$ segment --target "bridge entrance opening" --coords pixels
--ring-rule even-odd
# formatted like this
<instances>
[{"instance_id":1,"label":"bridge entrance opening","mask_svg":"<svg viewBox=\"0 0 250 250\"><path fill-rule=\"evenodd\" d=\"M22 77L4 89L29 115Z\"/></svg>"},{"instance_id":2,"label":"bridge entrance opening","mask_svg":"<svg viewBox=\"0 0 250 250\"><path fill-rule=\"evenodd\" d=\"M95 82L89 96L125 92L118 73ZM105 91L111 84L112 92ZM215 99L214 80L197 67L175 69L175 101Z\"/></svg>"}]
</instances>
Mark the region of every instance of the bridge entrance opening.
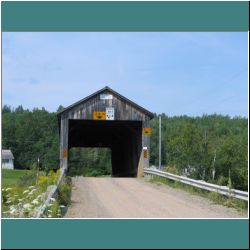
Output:
<instances>
[{"instance_id":1,"label":"bridge entrance opening","mask_svg":"<svg viewBox=\"0 0 250 250\"><path fill-rule=\"evenodd\" d=\"M91 120L69 119L68 142L68 148L70 149L74 147L81 148L81 147L102 148L110 148L111 152L112 176L119 177L136 177L138 165L142 148L142 121L103 120Z\"/></svg>"},{"instance_id":2,"label":"bridge entrance opening","mask_svg":"<svg viewBox=\"0 0 250 250\"><path fill-rule=\"evenodd\" d=\"M69 152L68 173L71 176L75 176L79 175L95 177L98 176L111 176L112 174L111 150L112 149L104 147L94 148L87 147L83 148L77 148L73 147L75 148L71 148Z\"/></svg>"},{"instance_id":3,"label":"bridge entrance opening","mask_svg":"<svg viewBox=\"0 0 250 250\"><path fill-rule=\"evenodd\" d=\"M65 169L68 169L68 161L70 149L74 147L79 148L83 148L87 147L94 148L110 148L111 152L112 176L116 177L141 177L143 173L142 169L149 167L150 143L150 136L151 134L150 121L155 115L117 92L106 86L106 87L61 110L57 113L60 137L60 166Z\"/></svg>"}]
</instances>

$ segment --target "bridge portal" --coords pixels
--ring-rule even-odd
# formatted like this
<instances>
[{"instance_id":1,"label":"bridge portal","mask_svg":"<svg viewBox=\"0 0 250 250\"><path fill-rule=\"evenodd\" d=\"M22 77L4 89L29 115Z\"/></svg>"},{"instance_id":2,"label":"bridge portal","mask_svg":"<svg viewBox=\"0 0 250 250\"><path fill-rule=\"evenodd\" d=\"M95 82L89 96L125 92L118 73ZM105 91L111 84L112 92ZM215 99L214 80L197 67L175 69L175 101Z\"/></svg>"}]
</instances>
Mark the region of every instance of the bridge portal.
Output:
<instances>
[{"instance_id":1,"label":"bridge portal","mask_svg":"<svg viewBox=\"0 0 250 250\"><path fill-rule=\"evenodd\" d=\"M58 118L60 137L60 165L64 168L68 169L68 150L73 147L110 147L112 154L112 175L119 177L134 177L138 176L138 166L144 167L148 167L149 163L149 146L151 130L149 126L149 121L153 118L153 114L108 87L106 87L93 94L64 109L57 114Z\"/></svg>"}]
</instances>

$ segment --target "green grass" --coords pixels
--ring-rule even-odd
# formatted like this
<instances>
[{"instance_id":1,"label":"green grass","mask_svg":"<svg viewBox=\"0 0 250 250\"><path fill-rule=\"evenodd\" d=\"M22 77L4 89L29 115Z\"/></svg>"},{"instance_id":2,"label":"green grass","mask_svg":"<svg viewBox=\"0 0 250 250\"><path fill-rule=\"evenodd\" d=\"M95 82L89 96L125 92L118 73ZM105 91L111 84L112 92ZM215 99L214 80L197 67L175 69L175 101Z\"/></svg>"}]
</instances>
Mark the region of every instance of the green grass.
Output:
<instances>
[{"instance_id":1,"label":"green grass","mask_svg":"<svg viewBox=\"0 0 250 250\"><path fill-rule=\"evenodd\" d=\"M218 193L208 191L188 185L176 181L161 177L157 176L152 176L150 180L150 182L154 183L158 185L164 184L173 187L171 188L175 188L183 190L192 194L201 196L210 200L217 204L223 205L228 207L232 207L236 209L241 212L246 212L248 209L248 201L246 201L234 198L227 197Z\"/></svg>"},{"instance_id":2,"label":"green grass","mask_svg":"<svg viewBox=\"0 0 250 250\"><path fill-rule=\"evenodd\" d=\"M20 179L22 177L26 174L29 173L30 170L21 170L15 169L11 170L7 169L2 169L2 186L3 188L17 186Z\"/></svg>"},{"instance_id":3,"label":"green grass","mask_svg":"<svg viewBox=\"0 0 250 250\"><path fill-rule=\"evenodd\" d=\"M58 175L62 172L58 171L55 173L52 171L47 174L41 171L35 170L7 170L3 169L2 172L2 178L3 182L2 191L2 216L7 218L9 217L13 218L22 216L23 217L32 217L36 216L36 209L43 204L46 198L46 193L49 185L54 185L58 179ZM48 213L43 216L48 217L62 217L63 213L63 209L65 210L66 206L70 203L71 187L70 178L60 185L58 194L59 198L54 200L48 207L47 212ZM30 208L24 207L28 205Z\"/></svg>"}]
</instances>

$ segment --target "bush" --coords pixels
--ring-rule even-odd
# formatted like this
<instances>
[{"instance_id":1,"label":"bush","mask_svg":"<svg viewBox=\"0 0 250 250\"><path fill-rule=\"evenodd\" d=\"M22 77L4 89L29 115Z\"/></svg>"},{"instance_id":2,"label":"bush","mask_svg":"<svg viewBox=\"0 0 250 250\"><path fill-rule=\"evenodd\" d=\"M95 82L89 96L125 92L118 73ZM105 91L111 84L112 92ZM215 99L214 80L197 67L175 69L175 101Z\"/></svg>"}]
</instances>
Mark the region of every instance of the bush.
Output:
<instances>
[{"instance_id":1,"label":"bush","mask_svg":"<svg viewBox=\"0 0 250 250\"><path fill-rule=\"evenodd\" d=\"M58 201L56 199L52 198L52 202L50 203L46 209L44 214L43 217L50 218L58 218L62 217L60 205Z\"/></svg>"},{"instance_id":2,"label":"bush","mask_svg":"<svg viewBox=\"0 0 250 250\"><path fill-rule=\"evenodd\" d=\"M218 178L217 185L227 186L228 184L228 178L223 176L221 176Z\"/></svg>"},{"instance_id":3,"label":"bush","mask_svg":"<svg viewBox=\"0 0 250 250\"><path fill-rule=\"evenodd\" d=\"M38 178L38 185L43 186L53 185L57 183L59 176L61 172L60 168L59 170L58 168L57 172L51 171L53 170L49 171L48 175L40 175Z\"/></svg>"},{"instance_id":4,"label":"bush","mask_svg":"<svg viewBox=\"0 0 250 250\"><path fill-rule=\"evenodd\" d=\"M68 206L70 204L71 200L71 179L69 178L65 179L67 180L63 180L63 182L59 185L58 192L58 199L60 204L66 206Z\"/></svg>"},{"instance_id":5,"label":"bush","mask_svg":"<svg viewBox=\"0 0 250 250\"><path fill-rule=\"evenodd\" d=\"M178 175L179 174L180 174L178 170L175 166L168 166L165 168L166 172L167 172Z\"/></svg>"},{"instance_id":6,"label":"bush","mask_svg":"<svg viewBox=\"0 0 250 250\"><path fill-rule=\"evenodd\" d=\"M19 178L17 185L18 183L18 186L22 187L31 186L35 185L37 180L38 175L38 171L34 170L32 170L30 171L24 175L20 177L20 180Z\"/></svg>"}]
</instances>

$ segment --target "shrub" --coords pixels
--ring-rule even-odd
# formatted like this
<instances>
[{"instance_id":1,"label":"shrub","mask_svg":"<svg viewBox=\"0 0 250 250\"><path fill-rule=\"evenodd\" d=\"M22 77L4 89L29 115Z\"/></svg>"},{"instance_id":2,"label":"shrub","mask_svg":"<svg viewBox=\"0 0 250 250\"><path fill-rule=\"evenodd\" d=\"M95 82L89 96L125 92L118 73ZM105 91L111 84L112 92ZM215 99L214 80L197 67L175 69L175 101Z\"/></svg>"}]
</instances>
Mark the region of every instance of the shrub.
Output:
<instances>
[{"instance_id":1,"label":"shrub","mask_svg":"<svg viewBox=\"0 0 250 250\"><path fill-rule=\"evenodd\" d=\"M57 172L52 171L54 170L48 171L50 172L46 175L40 175L38 178L38 185L44 186L53 185L57 183L59 176L61 172L60 168L59 170L58 168Z\"/></svg>"},{"instance_id":2,"label":"shrub","mask_svg":"<svg viewBox=\"0 0 250 250\"><path fill-rule=\"evenodd\" d=\"M58 192L58 199L60 204L66 206L68 206L70 204L71 200L71 182L70 178L65 179L67 180L63 180L63 182L59 185Z\"/></svg>"},{"instance_id":3,"label":"shrub","mask_svg":"<svg viewBox=\"0 0 250 250\"><path fill-rule=\"evenodd\" d=\"M34 186L30 186L25 189L14 187L16 188L10 188L2 189L2 195L3 193L2 200L2 216L5 217L9 217L13 218L16 217L35 217L40 205L43 203L44 199L44 195L39 192L41 191Z\"/></svg>"},{"instance_id":4,"label":"shrub","mask_svg":"<svg viewBox=\"0 0 250 250\"><path fill-rule=\"evenodd\" d=\"M20 180L19 178L17 185L18 183L18 186L22 187L31 186L35 185L37 180L38 175L38 171L34 170L32 170L30 171L24 175L20 177Z\"/></svg>"},{"instance_id":5,"label":"shrub","mask_svg":"<svg viewBox=\"0 0 250 250\"><path fill-rule=\"evenodd\" d=\"M228 178L223 176L220 176L218 179L217 183L218 185L227 186L228 184Z\"/></svg>"},{"instance_id":6,"label":"shrub","mask_svg":"<svg viewBox=\"0 0 250 250\"><path fill-rule=\"evenodd\" d=\"M61 217L61 211L59 202L56 199L52 198L51 199L52 201L48 206L43 216L44 217L52 218L52 217L56 218Z\"/></svg>"},{"instance_id":7,"label":"shrub","mask_svg":"<svg viewBox=\"0 0 250 250\"><path fill-rule=\"evenodd\" d=\"M166 168L165 166L165 171L170 173L178 175L179 173L178 169L174 166L167 166Z\"/></svg>"}]
</instances>

